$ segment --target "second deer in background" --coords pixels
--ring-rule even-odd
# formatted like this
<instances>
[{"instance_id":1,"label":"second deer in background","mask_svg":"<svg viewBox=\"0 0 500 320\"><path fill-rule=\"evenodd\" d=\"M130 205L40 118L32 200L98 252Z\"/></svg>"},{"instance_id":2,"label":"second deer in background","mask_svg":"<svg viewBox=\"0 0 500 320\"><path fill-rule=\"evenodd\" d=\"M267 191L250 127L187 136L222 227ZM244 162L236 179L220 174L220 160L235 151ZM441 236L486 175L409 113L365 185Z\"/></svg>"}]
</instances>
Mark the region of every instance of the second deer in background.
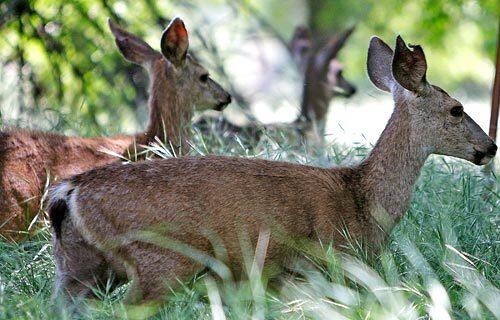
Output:
<instances>
[{"instance_id":1,"label":"second deer in background","mask_svg":"<svg viewBox=\"0 0 500 320\"><path fill-rule=\"evenodd\" d=\"M290 48L295 62L299 68L303 77L303 86L301 106L301 111L299 117L295 122L301 129L302 135L311 143L318 146L324 145L324 140L327 117L331 100L336 96L351 97L356 91L356 87L345 79L343 75L343 67L336 57L354 30L354 26L330 38L328 42L323 46L319 46L313 39L308 29L304 27L298 27L295 31L294 35L290 43Z\"/></svg>"},{"instance_id":2,"label":"second deer in background","mask_svg":"<svg viewBox=\"0 0 500 320\"><path fill-rule=\"evenodd\" d=\"M335 97L350 97L356 93L356 87L343 76L343 66L336 57L354 30L354 26L329 38L324 45L314 39L307 27L297 27L289 44L288 49L298 69L302 79L302 93L299 116L293 123L292 127L296 128L302 137L307 140L308 144L320 147L324 144L325 128L330 102ZM238 136L253 141L258 141L265 130L285 127L285 125L275 124L265 125L253 122L245 126L238 126L227 120L222 116L208 118L204 117L199 119L195 124L206 136L212 129L224 136L234 137Z\"/></svg>"},{"instance_id":3,"label":"second deer in background","mask_svg":"<svg viewBox=\"0 0 500 320\"><path fill-rule=\"evenodd\" d=\"M213 109L220 110L231 101L230 95L218 84L209 77L208 71L195 61L187 54L188 46L188 34L182 21L176 17L164 32L161 39L161 53L153 49L140 38L122 29L109 20L109 26L115 38L116 44L125 58L130 61L146 67L150 72L151 89L149 103L149 123L145 132L132 136L99 137L93 138L71 137L53 133L18 130L11 130L0 132L0 235L9 240L20 240L25 237L39 210L44 187L49 182L67 177L100 166L118 161L119 159L102 151L106 150L119 154L130 155L138 146L147 145L157 137L170 146L172 153L177 155L188 153L189 126L195 105L198 110Z\"/></svg>"}]
</instances>

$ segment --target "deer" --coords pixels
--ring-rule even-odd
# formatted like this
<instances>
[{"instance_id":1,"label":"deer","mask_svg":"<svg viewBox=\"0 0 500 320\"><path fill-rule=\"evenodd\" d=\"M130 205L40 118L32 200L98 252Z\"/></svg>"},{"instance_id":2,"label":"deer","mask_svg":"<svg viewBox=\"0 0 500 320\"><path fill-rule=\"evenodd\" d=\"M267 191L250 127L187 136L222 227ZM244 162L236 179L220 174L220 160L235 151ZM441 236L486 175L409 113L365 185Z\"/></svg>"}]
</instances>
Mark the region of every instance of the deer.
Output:
<instances>
[{"instance_id":1,"label":"deer","mask_svg":"<svg viewBox=\"0 0 500 320\"><path fill-rule=\"evenodd\" d=\"M312 144L320 147L324 145L325 127L330 103L334 97L341 97L350 98L357 92L356 86L347 80L343 74L344 66L336 57L354 31L354 27L349 28L329 38L325 45L321 45L319 41L314 41L309 28L302 26L297 26L288 45L289 51L302 78L303 84L299 117L293 122L291 127L296 129L301 137ZM253 121L244 126L238 126L227 120L223 115L213 117L202 117L194 124L203 134L208 135L212 130L220 133L224 136L233 138L237 136L247 138L251 142L259 141L265 130L281 130L287 126L276 123L265 125Z\"/></svg>"},{"instance_id":2,"label":"deer","mask_svg":"<svg viewBox=\"0 0 500 320\"><path fill-rule=\"evenodd\" d=\"M117 281L132 281L125 302L132 304L160 303L168 292L208 266L215 269L212 254L219 253L220 260L235 274L241 274L245 267L240 238L241 233L253 245L262 239L265 244L264 268L277 276L296 256L296 247L290 244L293 239L326 242L341 250L348 240L342 230L347 230L352 238L366 243L371 252L376 252L386 241L391 231L408 210L415 183L427 158L432 154L456 157L480 165L486 165L496 155L497 147L493 141L465 112L461 103L439 87L431 84L426 80L427 62L421 45L406 45L402 37L397 36L394 50L381 39L375 36L370 39L367 60L367 69L370 80L378 89L393 94L394 111L373 150L363 161L350 167L325 168L269 160L218 156L174 158L97 168L64 180L52 189L48 207L52 228L56 276L55 294L67 297L92 297L92 288L101 286L111 277Z\"/></svg>"},{"instance_id":3,"label":"deer","mask_svg":"<svg viewBox=\"0 0 500 320\"><path fill-rule=\"evenodd\" d=\"M303 137L312 144L320 147L324 145L324 141L327 117L329 110L329 106L333 98L339 96L348 98L355 94L358 89L346 79L343 74L344 67L336 57L356 28L354 27L349 28L330 38L326 44L322 46L314 42L310 32L306 27L297 27L290 43L291 48L295 62L303 75L304 86L302 94L301 109L300 114L295 124L299 129Z\"/></svg>"},{"instance_id":4,"label":"deer","mask_svg":"<svg viewBox=\"0 0 500 320\"><path fill-rule=\"evenodd\" d=\"M195 108L200 111L208 109L222 110L231 100L231 96L220 85L210 78L208 71L188 54L188 34L181 18L175 18L163 32L161 40L161 52L156 51L140 38L122 29L110 19L109 26L119 50L127 61L141 65L149 70L151 87L149 102L149 121L146 131L130 136L121 135L110 137L83 138L52 133L21 130L7 130L0 133L0 233L5 239L16 241L24 239L27 234L26 230L31 226L33 217L39 210L40 202L46 182L53 182L93 168L121 160L115 154L134 158L133 153L142 151L142 146L154 141L156 137L164 141L175 155L182 155L188 151L189 146L187 142L190 137L189 125Z\"/></svg>"}]
</instances>

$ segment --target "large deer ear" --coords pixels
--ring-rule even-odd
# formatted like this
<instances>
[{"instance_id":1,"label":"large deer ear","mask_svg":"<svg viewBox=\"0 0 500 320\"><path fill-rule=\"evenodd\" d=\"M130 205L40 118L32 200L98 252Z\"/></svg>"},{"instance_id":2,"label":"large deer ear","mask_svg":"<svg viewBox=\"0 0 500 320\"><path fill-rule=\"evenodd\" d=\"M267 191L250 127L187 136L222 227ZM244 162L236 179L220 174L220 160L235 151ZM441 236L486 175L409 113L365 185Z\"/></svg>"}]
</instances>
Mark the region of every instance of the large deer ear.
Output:
<instances>
[{"instance_id":1,"label":"large deer ear","mask_svg":"<svg viewBox=\"0 0 500 320\"><path fill-rule=\"evenodd\" d=\"M110 19L108 19L108 23L109 27L115 38L115 42L120 51L125 58L130 61L137 64L143 65L151 61L159 56L159 53L149 46L148 44L138 37L126 31L121 28L115 23Z\"/></svg>"},{"instance_id":2,"label":"large deer ear","mask_svg":"<svg viewBox=\"0 0 500 320\"><path fill-rule=\"evenodd\" d=\"M396 40L396 46L392 66L392 73L397 82L406 89L415 92L420 92L425 87L427 66L425 55L420 45L410 45L409 49L403 40L399 35Z\"/></svg>"},{"instance_id":3,"label":"large deer ear","mask_svg":"<svg viewBox=\"0 0 500 320\"><path fill-rule=\"evenodd\" d=\"M189 44L188 34L183 21L180 18L176 17L170 23L163 33L161 40L161 50L163 55L171 62L176 66L181 65L184 61L186 57Z\"/></svg>"},{"instance_id":4,"label":"large deer ear","mask_svg":"<svg viewBox=\"0 0 500 320\"><path fill-rule=\"evenodd\" d=\"M308 58L311 52L312 46L312 41L310 32L308 28L304 26L300 26L295 29L292 39L290 41L289 45L294 61L301 71L305 71Z\"/></svg>"},{"instance_id":5,"label":"large deer ear","mask_svg":"<svg viewBox=\"0 0 500 320\"><path fill-rule=\"evenodd\" d=\"M384 41L374 35L370 40L367 59L367 69L369 77L373 84L382 91L390 92L394 83L394 79L392 73L392 67L393 51Z\"/></svg>"},{"instance_id":6,"label":"large deer ear","mask_svg":"<svg viewBox=\"0 0 500 320\"><path fill-rule=\"evenodd\" d=\"M337 56L339 52L345 44L349 37L351 36L355 29L355 25L354 27L349 28L338 34L332 37L328 42L319 52L317 58L317 63L326 71L327 71L331 61Z\"/></svg>"}]
</instances>

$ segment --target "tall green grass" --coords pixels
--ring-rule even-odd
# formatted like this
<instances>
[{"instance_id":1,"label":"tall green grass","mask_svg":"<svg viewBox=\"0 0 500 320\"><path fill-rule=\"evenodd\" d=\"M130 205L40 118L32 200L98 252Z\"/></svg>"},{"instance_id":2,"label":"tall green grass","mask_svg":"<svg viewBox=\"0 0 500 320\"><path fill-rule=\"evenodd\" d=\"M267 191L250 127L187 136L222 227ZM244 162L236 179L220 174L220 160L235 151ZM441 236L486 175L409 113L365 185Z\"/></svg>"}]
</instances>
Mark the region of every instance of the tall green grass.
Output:
<instances>
[{"instance_id":1,"label":"tall green grass","mask_svg":"<svg viewBox=\"0 0 500 320\"><path fill-rule=\"evenodd\" d=\"M200 274L171 294L167 303L154 318L159 319L500 319L500 198L498 177L485 178L478 167L465 162L444 157L431 157L427 162L417 183L409 211L393 232L387 244L377 256L369 255L362 244L350 241L344 253L336 252L329 243L323 243L313 251L303 250L293 270L277 283L266 278L257 264L250 263L246 277L238 282L228 277L218 280L210 274ZM104 319L125 317L126 308L121 302L126 286L120 288L113 292L99 292L103 301L85 301L78 314L71 314L51 299L51 292L54 279L54 264L51 255L50 233L47 226L29 241L19 244L0 242L0 319L65 319L73 316L84 319ZM275 132L266 136L256 145L249 146L244 140L227 141L216 134L204 135L196 134L193 140L195 153L255 157L321 165L351 164L366 156L369 150L362 146L332 146L316 151L317 157L306 156L304 151L306 147L289 138L290 134ZM166 157L170 156L160 141L149 148L150 153ZM259 259L260 251L252 253ZM137 310L139 315L146 310Z\"/></svg>"}]
</instances>

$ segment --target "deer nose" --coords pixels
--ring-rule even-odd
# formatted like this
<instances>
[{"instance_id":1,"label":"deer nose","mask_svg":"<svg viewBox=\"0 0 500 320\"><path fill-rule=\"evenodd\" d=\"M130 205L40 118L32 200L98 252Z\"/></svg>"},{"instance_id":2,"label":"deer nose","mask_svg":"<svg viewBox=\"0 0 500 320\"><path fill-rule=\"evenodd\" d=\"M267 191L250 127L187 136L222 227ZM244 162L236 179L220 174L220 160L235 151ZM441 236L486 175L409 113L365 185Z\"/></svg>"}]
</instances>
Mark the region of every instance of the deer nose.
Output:
<instances>
[{"instance_id":1,"label":"deer nose","mask_svg":"<svg viewBox=\"0 0 500 320\"><path fill-rule=\"evenodd\" d=\"M488 156L493 157L495 156L498 149L497 145L495 144L493 144L488 147L487 152Z\"/></svg>"},{"instance_id":2,"label":"deer nose","mask_svg":"<svg viewBox=\"0 0 500 320\"><path fill-rule=\"evenodd\" d=\"M231 99L231 95L228 94L225 100L214 107L213 109L217 111L222 111L227 105L231 103L232 97Z\"/></svg>"}]
</instances>

